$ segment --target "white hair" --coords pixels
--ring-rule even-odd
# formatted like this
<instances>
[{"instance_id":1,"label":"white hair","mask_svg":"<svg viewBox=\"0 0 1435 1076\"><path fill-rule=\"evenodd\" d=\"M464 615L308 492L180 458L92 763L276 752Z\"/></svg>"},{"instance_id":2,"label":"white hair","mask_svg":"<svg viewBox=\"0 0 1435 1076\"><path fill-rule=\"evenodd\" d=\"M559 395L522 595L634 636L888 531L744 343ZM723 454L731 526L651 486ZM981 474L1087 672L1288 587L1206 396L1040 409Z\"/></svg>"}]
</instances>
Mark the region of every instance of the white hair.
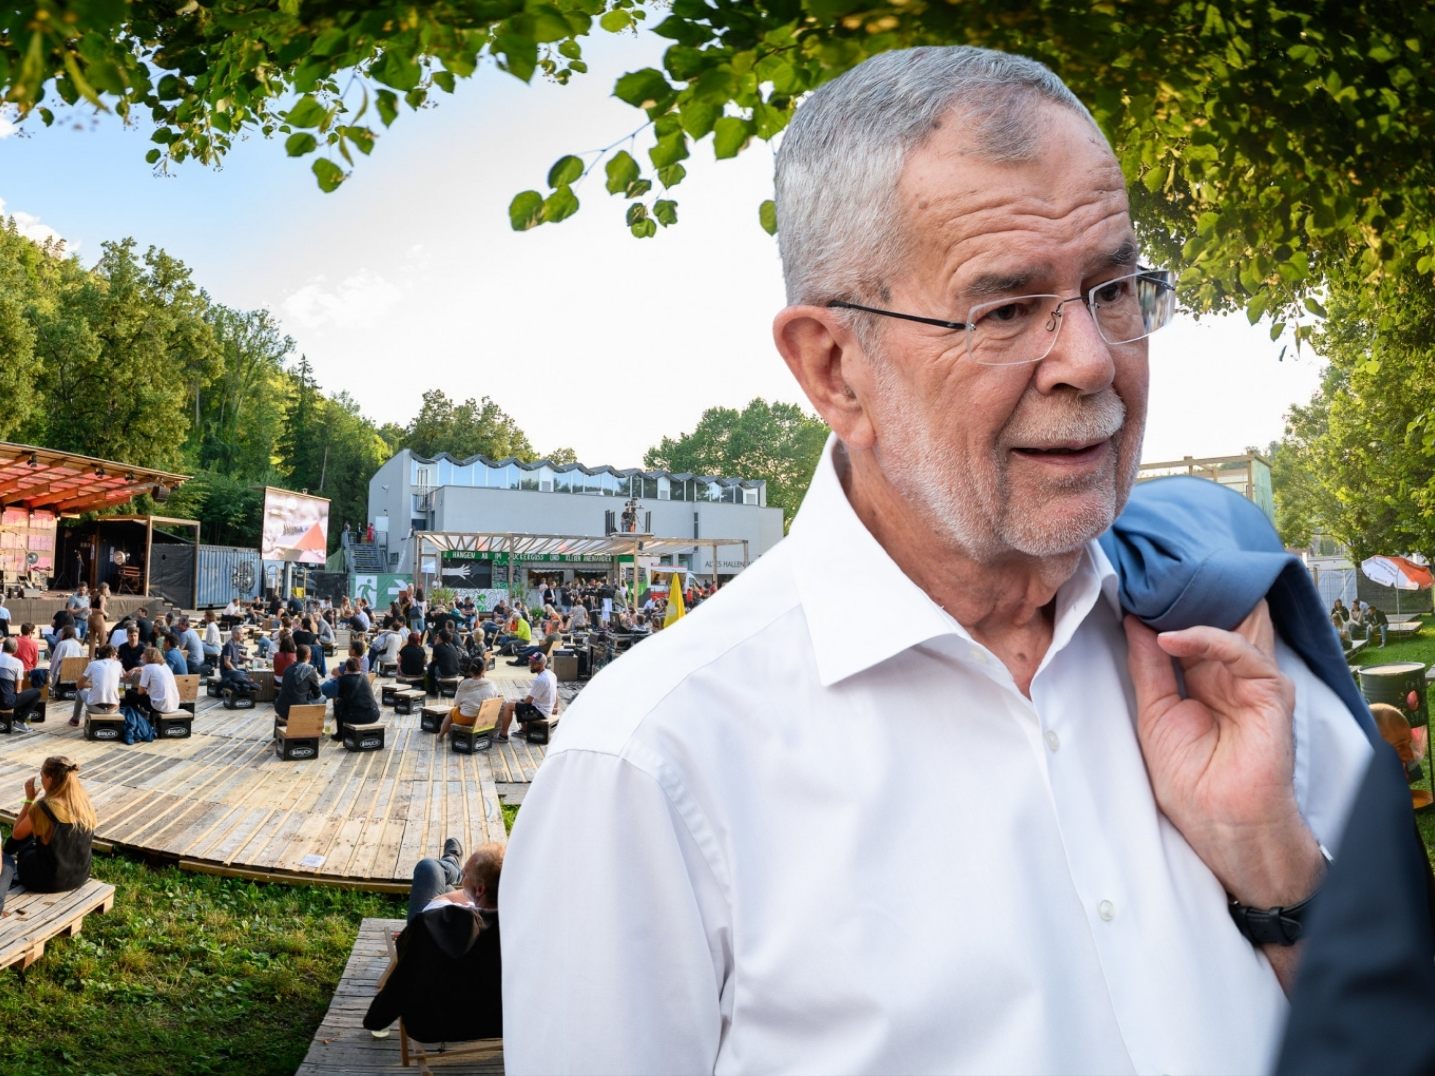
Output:
<instances>
[{"instance_id":1,"label":"white hair","mask_svg":"<svg viewBox=\"0 0 1435 1076\"><path fill-rule=\"evenodd\" d=\"M1097 127L1088 110L1049 68L1030 58L966 46L912 48L879 54L817 89L801 104L785 134L777 157L775 183L780 249L789 304L821 304L837 298L887 297L887 280L898 265L906 243L897 188L907 158L953 112L970 132L977 154L998 163L1030 160L1040 135L1032 99L1051 101L1071 110Z\"/></svg>"}]
</instances>

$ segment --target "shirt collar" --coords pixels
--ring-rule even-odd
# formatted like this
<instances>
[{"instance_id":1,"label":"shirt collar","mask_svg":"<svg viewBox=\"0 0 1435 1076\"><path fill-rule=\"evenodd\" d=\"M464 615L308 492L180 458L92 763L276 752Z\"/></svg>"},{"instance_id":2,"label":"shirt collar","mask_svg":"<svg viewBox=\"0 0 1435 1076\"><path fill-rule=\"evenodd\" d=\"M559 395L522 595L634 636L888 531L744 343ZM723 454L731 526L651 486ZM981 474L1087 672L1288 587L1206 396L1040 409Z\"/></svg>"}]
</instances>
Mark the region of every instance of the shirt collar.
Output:
<instances>
[{"instance_id":1,"label":"shirt collar","mask_svg":"<svg viewBox=\"0 0 1435 1076\"><path fill-rule=\"evenodd\" d=\"M935 638L955 637L979 647L964 628L904 573L857 516L843 490L834 458L839 443L830 435L790 533L794 579L807 623L820 682L827 687ZM1065 644L1100 596L1120 615L1117 574L1103 550L1092 540L1074 575L1058 592L1058 617L1049 654ZM859 606L869 606L873 613L854 620L853 609Z\"/></svg>"}]
</instances>

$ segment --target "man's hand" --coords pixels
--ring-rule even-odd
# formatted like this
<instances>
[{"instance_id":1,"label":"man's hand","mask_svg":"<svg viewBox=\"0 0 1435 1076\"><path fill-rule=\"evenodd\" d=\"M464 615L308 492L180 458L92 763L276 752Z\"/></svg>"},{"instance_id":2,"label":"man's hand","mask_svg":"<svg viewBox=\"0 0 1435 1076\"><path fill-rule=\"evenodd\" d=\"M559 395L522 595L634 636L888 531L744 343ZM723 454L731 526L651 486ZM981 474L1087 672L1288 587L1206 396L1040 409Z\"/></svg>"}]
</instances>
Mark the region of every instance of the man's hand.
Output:
<instances>
[{"instance_id":1,"label":"man's hand","mask_svg":"<svg viewBox=\"0 0 1435 1076\"><path fill-rule=\"evenodd\" d=\"M1307 898L1316 887L1323 867L1318 845L1300 814L1294 795L1293 686L1280 672L1274 657L1274 633L1266 603L1262 601L1233 633L1203 626L1158 635L1131 616L1124 621L1129 647L1128 664L1136 694L1138 737L1158 805L1234 898L1251 907L1287 906ZM1184 673L1186 697L1180 695L1171 658L1178 660Z\"/></svg>"}]
</instances>

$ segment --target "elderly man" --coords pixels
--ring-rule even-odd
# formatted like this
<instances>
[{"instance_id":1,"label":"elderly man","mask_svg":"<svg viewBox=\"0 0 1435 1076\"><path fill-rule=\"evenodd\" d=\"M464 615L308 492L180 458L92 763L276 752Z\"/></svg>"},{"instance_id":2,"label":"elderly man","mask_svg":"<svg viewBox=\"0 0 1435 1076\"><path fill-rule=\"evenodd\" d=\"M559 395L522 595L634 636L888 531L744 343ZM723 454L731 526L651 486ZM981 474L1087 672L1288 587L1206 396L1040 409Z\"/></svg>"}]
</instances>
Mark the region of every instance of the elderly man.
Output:
<instances>
[{"instance_id":1,"label":"elderly man","mask_svg":"<svg viewBox=\"0 0 1435 1076\"><path fill-rule=\"evenodd\" d=\"M788 304L773 323L777 349L833 433L788 538L690 617L607 669L581 696L531 788L513 835L503 888L508 1071L1253 1072L1269 1062L1286 1011L1282 988L1297 953L1252 925L1253 912L1298 908L1313 892L1371 750L1347 703L1274 635L1264 600L1232 632L1201 625L1158 635L1120 609L1120 579L1099 543L1128 496L1138 464L1147 397L1147 336L1169 322L1174 302L1167 274L1142 268L1120 167L1086 110L1048 69L1020 57L956 47L883 54L823 86L801 106L784 136L775 179ZM838 579L884 595L887 631L855 635Z\"/></svg>"}]
</instances>

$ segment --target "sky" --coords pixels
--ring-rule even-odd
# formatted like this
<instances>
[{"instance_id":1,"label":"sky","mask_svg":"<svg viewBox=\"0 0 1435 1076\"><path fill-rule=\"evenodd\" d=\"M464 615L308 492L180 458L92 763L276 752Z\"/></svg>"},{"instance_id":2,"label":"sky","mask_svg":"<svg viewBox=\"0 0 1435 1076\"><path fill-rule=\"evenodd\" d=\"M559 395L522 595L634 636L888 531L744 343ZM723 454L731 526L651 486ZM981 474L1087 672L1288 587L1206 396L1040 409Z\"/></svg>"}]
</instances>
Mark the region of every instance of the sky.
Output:
<instances>
[{"instance_id":1,"label":"sky","mask_svg":"<svg viewBox=\"0 0 1435 1076\"><path fill-rule=\"evenodd\" d=\"M758 226L758 205L771 195L772 147L757 142L736 160L714 162L710 142L694 147L686 180L674 190L680 223L645 241L631 238L622 220L627 203L605 193L601 165L576 188L584 208L570 220L518 234L509 229L507 206L515 192L544 187L548 167L560 156L608 147L640 126L641 114L610 96L618 74L658 64L666 41L640 34L598 37L587 48L591 71L563 88L538 79L530 86L490 67L418 113L405 111L337 193L319 193L305 159L287 159L281 143L254 136L234 147L219 170L188 163L158 177L143 161L151 128L126 128L112 115L75 114L52 128L0 119L0 209L32 237L61 236L86 265L97 259L102 242L129 236L181 258L215 300L234 308L269 308L310 361L324 391L348 390L375 422L407 422L417 411L423 391L437 386L456 399L489 395L514 417L540 452L570 446L586 465L638 466L650 445L692 429L709 406L742 407L755 396L807 404L773 347L769 325L784 302L776 242ZM1299 356L1242 316L1196 320L1184 314L1151 342L1151 400L1144 458L1149 461L1234 454L1280 437L1289 405L1307 401L1319 386L1320 362L1307 348Z\"/></svg>"}]
</instances>

